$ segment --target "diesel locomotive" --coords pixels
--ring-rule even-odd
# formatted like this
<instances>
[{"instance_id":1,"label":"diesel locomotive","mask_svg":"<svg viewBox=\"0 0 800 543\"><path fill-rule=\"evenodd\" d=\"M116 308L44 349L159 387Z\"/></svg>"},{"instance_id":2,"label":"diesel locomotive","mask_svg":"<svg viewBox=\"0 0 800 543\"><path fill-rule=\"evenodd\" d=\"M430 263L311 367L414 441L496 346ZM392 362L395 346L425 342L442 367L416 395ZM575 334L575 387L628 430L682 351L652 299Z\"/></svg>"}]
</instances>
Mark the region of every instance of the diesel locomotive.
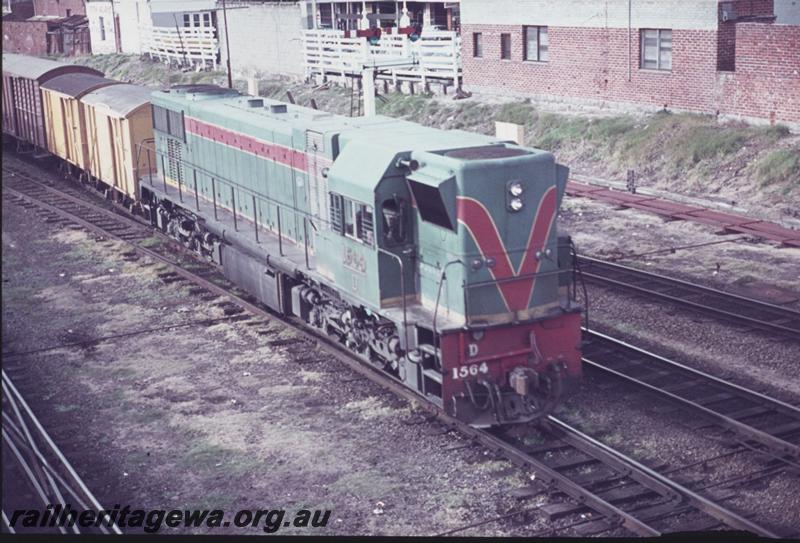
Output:
<instances>
[{"instance_id":1,"label":"diesel locomotive","mask_svg":"<svg viewBox=\"0 0 800 543\"><path fill-rule=\"evenodd\" d=\"M146 216L154 226L219 266L227 277L277 313L292 316L337 341L366 362L389 374L450 414L479 427L534 421L552 412L577 386L581 377L581 308L575 297L574 250L568 235L559 231L557 217L569 173L550 153L460 130L441 130L383 116L348 118L210 85L179 86L151 94L119 84L96 88L97 73L75 74L61 81L64 66L36 64L36 74L26 74L27 64L18 58L13 71L4 69L3 132L58 156L107 193ZM52 113L58 106L75 114L71 125L87 132L74 138L91 144L86 164L63 153L71 146L49 144L65 127L46 125L69 119ZM35 142L16 129L32 117L42 134ZM23 89L33 94L22 102L15 98Z\"/></svg>"},{"instance_id":2,"label":"diesel locomotive","mask_svg":"<svg viewBox=\"0 0 800 543\"><path fill-rule=\"evenodd\" d=\"M227 276L277 312L293 315L337 340L366 361L391 374L451 414L474 425L487 426L531 421L549 413L580 382L581 307L574 301L573 254L569 237L557 231L557 215L569 173L550 153L459 130L439 130L388 117L348 118L212 86L186 86L152 94L155 145L145 151L158 173L141 178L140 201L154 225L221 266Z\"/></svg>"}]
</instances>

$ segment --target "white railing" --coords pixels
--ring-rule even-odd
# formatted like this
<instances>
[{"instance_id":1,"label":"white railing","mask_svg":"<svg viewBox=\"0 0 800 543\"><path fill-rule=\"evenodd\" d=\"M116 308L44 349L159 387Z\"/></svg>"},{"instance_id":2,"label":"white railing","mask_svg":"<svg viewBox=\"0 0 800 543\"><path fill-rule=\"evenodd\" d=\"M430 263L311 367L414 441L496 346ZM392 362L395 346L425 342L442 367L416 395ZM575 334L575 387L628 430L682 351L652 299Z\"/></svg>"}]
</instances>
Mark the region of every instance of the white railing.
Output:
<instances>
[{"instance_id":1,"label":"white railing","mask_svg":"<svg viewBox=\"0 0 800 543\"><path fill-rule=\"evenodd\" d=\"M193 65L215 69L219 62L219 45L215 29L211 27L164 27L142 26L140 30L142 42L142 49L151 57L165 62L188 66Z\"/></svg>"},{"instance_id":2,"label":"white railing","mask_svg":"<svg viewBox=\"0 0 800 543\"><path fill-rule=\"evenodd\" d=\"M366 38L346 38L343 31L333 30L304 30L302 34L304 58L304 67L307 75L323 75L332 74L344 76L360 74L364 67L381 60L392 61L409 61L406 65L395 67L387 67L381 70L384 77L388 76L395 80L420 80L424 82L429 79L451 80L457 84L461 74L461 38L456 32L442 31L426 31L415 41L411 41L408 36L401 34L383 34L377 44L371 45Z\"/></svg>"}]
</instances>

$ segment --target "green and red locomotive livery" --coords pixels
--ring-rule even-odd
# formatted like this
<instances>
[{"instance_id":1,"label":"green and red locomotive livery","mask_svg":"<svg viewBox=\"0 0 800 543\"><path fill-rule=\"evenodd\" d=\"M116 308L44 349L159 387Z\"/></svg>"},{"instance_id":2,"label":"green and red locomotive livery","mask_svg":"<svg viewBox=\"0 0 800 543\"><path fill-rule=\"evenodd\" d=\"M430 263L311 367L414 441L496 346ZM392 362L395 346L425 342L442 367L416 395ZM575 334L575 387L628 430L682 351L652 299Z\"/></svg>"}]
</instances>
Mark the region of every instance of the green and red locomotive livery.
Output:
<instances>
[{"instance_id":1,"label":"green and red locomotive livery","mask_svg":"<svg viewBox=\"0 0 800 543\"><path fill-rule=\"evenodd\" d=\"M580 380L580 307L574 300L572 251L569 237L558 232L557 215L569 172L549 153L458 130L439 130L385 117L347 118L210 86L187 86L153 94L155 149L145 150L159 172L141 181L142 203L156 225L222 266L226 275L277 312L294 315L338 340L367 361L387 372L452 414L479 427L534 420L550 413Z\"/></svg>"}]
</instances>

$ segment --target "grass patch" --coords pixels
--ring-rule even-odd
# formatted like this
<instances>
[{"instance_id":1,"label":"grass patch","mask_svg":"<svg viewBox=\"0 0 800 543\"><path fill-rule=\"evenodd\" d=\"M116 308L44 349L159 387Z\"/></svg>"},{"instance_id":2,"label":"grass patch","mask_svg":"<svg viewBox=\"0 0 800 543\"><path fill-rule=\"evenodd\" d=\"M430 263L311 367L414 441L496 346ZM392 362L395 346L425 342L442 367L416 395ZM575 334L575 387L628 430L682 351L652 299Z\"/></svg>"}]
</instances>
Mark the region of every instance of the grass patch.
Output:
<instances>
[{"instance_id":1,"label":"grass patch","mask_svg":"<svg viewBox=\"0 0 800 543\"><path fill-rule=\"evenodd\" d=\"M182 463L196 474L205 473L215 470L219 470L231 476L238 476L249 472L256 468L258 460L228 448L204 442L198 442L183 456Z\"/></svg>"},{"instance_id":2,"label":"grass patch","mask_svg":"<svg viewBox=\"0 0 800 543\"><path fill-rule=\"evenodd\" d=\"M72 404L64 405L66 404L57 404L54 408L56 412L63 413L75 411L80 409L80 406Z\"/></svg>"},{"instance_id":3,"label":"grass patch","mask_svg":"<svg viewBox=\"0 0 800 543\"><path fill-rule=\"evenodd\" d=\"M795 148L791 149L778 149L767 154L755 163L754 170L757 181L760 187L764 187L780 183L789 183L789 189L792 190L800 186L800 149Z\"/></svg>"},{"instance_id":4,"label":"grass patch","mask_svg":"<svg viewBox=\"0 0 800 543\"><path fill-rule=\"evenodd\" d=\"M727 129L714 126L694 126L685 130L681 138L673 138L672 144L669 150L675 164L679 166L688 165L694 165L704 160L712 159L727 154L734 153L739 150L748 138L748 134L743 131Z\"/></svg>"}]
</instances>

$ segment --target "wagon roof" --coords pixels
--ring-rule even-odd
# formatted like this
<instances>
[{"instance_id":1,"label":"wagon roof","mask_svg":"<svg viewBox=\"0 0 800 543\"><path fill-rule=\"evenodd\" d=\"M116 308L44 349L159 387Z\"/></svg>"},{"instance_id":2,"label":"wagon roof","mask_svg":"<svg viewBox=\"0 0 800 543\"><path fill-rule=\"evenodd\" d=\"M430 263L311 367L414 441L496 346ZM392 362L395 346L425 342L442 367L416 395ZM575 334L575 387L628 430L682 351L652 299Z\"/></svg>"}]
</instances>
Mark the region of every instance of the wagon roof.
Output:
<instances>
[{"instance_id":1,"label":"wagon roof","mask_svg":"<svg viewBox=\"0 0 800 543\"><path fill-rule=\"evenodd\" d=\"M68 64L51 60L28 56L10 53L3 53L2 58L2 69L4 73L10 74L16 77L22 77L30 79L39 79L53 72L58 73L74 72L88 74L102 75L102 73L94 69L84 66Z\"/></svg>"},{"instance_id":2,"label":"wagon roof","mask_svg":"<svg viewBox=\"0 0 800 543\"><path fill-rule=\"evenodd\" d=\"M74 98L79 98L89 92L105 86L119 84L119 82L95 74L75 73L69 73L52 78L40 86L44 89L55 91Z\"/></svg>"},{"instance_id":3,"label":"wagon roof","mask_svg":"<svg viewBox=\"0 0 800 543\"><path fill-rule=\"evenodd\" d=\"M141 86L130 84L118 84L101 88L93 91L85 95L82 99L82 103L96 107L105 107L113 115L124 118L151 101L151 90Z\"/></svg>"}]
</instances>

